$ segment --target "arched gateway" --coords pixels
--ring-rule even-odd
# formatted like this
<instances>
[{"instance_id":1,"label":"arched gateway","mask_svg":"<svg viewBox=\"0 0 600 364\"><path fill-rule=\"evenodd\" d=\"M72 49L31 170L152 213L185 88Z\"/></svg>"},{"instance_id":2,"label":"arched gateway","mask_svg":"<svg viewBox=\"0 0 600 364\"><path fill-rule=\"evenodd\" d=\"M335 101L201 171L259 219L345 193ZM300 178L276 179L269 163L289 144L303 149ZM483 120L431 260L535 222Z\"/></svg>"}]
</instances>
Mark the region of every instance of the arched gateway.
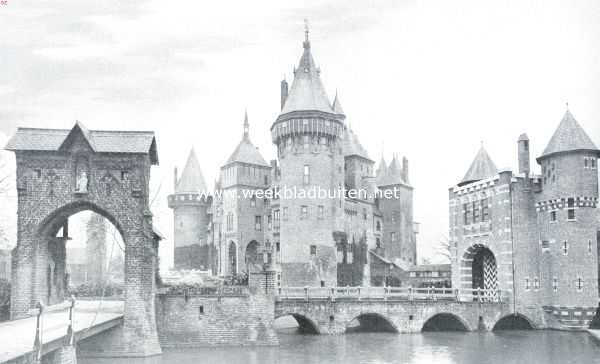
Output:
<instances>
[{"instance_id":1,"label":"arched gateway","mask_svg":"<svg viewBox=\"0 0 600 364\"><path fill-rule=\"evenodd\" d=\"M123 327L108 340L106 350L118 355L143 356L161 353L156 330L154 301L157 248L153 240L152 217L149 208L149 189L150 167L158 163L154 132L114 131L91 131L78 122L71 130L19 128L6 147L16 154L16 181L18 196L18 240L13 255L11 306L11 319L22 317L40 300L45 304L54 304L65 299L68 281L65 271L65 245L68 239L68 217L78 212L89 209L109 219L120 232L125 243L125 302Z\"/></svg>"}]
</instances>

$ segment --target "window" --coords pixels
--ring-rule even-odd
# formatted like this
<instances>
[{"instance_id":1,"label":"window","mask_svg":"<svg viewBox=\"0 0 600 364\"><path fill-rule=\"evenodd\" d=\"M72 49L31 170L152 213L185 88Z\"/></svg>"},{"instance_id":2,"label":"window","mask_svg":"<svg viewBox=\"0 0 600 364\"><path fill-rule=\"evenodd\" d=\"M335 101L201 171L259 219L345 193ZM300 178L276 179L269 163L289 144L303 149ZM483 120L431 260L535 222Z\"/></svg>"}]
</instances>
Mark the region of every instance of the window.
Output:
<instances>
[{"instance_id":1,"label":"window","mask_svg":"<svg viewBox=\"0 0 600 364\"><path fill-rule=\"evenodd\" d=\"M533 282L533 286L534 290L538 290L540 286L539 278L537 277L535 277Z\"/></svg>"},{"instance_id":2,"label":"window","mask_svg":"<svg viewBox=\"0 0 600 364\"><path fill-rule=\"evenodd\" d=\"M582 277L578 277L576 281L576 285L577 291L582 292L584 283Z\"/></svg>"},{"instance_id":3,"label":"window","mask_svg":"<svg viewBox=\"0 0 600 364\"><path fill-rule=\"evenodd\" d=\"M555 277L553 277L552 286L554 292L557 292L558 290L558 279Z\"/></svg>"},{"instance_id":4,"label":"window","mask_svg":"<svg viewBox=\"0 0 600 364\"><path fill-rule=\"evenodd\" d=\"M123 180L123 181L127 179L128 175L128 171L121 171L121 180Z\"/></svg>"},{"instance_id":5,"label":"window","mask_svg":"<svg viewBox=\"0 0 600 364\"><path fill-rule=\"evenodd\" d=\"M470 223L470 210L469 208L470 204L466 203L464 204L463 205L463 224L465 225L469 225Z\"/></svg>"},{"instance_id":6,"label":"window","mask_svg":"<svg viewBox=\"0 0 600 364\"><path fill-rule=\"evenodd\" d=\"M276 250L276 252L280 252L280 242L276 242L275 244Z\"/></svg>"},{"instance_id":7,"label":"window","mask_svg":"<svg viewBox=\"0 0 600 364\"><path fill-rule=\"evenodd\" d=\"M362 211L363 219L363 220L367 220L367 211L364 207Z\"/></svg>"},{"instance_id":8,"label":"window","mask_svg":"<svg viewBox=\"0 0 600 364\"><path fill-rule=\"evenodd\" d=\"M412 271L409 273L409 275L410 277L415 278L416 276L416 272Z\"/></svg>"},{"instance_id":9,"label":"window","mask_svg":"<svg viewBox=\"0 0 600 364\"><path fill-rule=\"evenodd\" d=\"M317 254L317 246L315 245L310 245L310 255L313 256Z\"/></svg>"},{"instance_id":10,"label":"window","mask_svg":"<svg viewBox=\"0 0 600 364\"><path fill-rule=\"evenodd\" d=\"M473 223L479 223L480 211L479 205L477 201L476 201L472 203L473 209Z\"/></svg>"},{"instance_id":11,"label":"window","mask_svg":"<svg viewBox=\"0 0 600 364\"><path fill-rule=\"evenodd\" d=\"M308 206L304 205L302 207L301 205L300 215L300 219L306 219L308 216ZM285 207L284 210L285 212Z\"/></svg>"},{"instance_id":12,"label":"window","mask_svg":"<svg viewBox=\"0 0 600 364\"><path fill-rule=\"evenodd\" d=\"M541 243L542 250L543 249L548 249L549 247L549 241L547 240L543 240Z\"/></svg>"},{"instance_id":13,"label":"window","mask_svg":"<svg viewBox=\"0 0 600 364\"><path fill-rule=\"evenodd\" d=\"M287 207L283 207L283 220L287 220L288 216L288 209Z\"/></svg>"},{"instance_id":14,"label":"window","mask_svg":"<svg viewBox=\"0 0 600 364\"><path fill-rule=\"evenodd\" d=\"M567 220L575 220L575 203L574 198L568 198L567 201Z\"/></svg>"},{"instance_id":15,"label":"window","mask_svg":"<svg viewBox=\"0 0 600 364\"><path fill-rule=\"evenodd\" d=\"M390 235L391 241L394 242L396 241L396 234L395 232L391 232Z\"/></svg>"},{"instance_id":16,"label":"window","mask_svg":"<svg viewBox=\"0 0 600 364\"><path fill-rule=\"evenodd\" d=\"M481 200L481 221L484 222L489 221L489 209L488 200L489 199L485 198Z\"/></svg>"},{"instance_id":17,"label":"window","mask_svg":"<svg viewBox=\"0 0 600 364\"><path fill-rule=\"evenodd\" d=\"M204 316L204 309L203 305L200 305L199 308L199 314L200 318L199 316L200 319L203 314Z\"/></svg>"},{"instance_id":18,"label":"window","mask_svg":"<svg viewBox=\"0 0 600 364\"><path fill-rule=\"evenodd\" d=\"M227 214L226 225L227 231L229 231L233 230L233 213L229 213Z\"/></svg>"},{"instance_id":19,"label":"window","mask_svg":"<svg viewBox=\"0 0 600 364\"><path fill-rule=\"evenodd\" d=\"M310 183L310 166L308 165L304 165L303 172L303 182L305 185Z\"/></svg>"},{"instance_id":20,"label":"window","mask_svg":"<svg viewBox=\"0 0 600 364\"><path fill-rule=\"evenodd\" d=\"M278 223L280 219L280 211L281 210L278 209L274 210L273 214L275 222Z\"/></svg>"},{"instance_id":21,"label":"window","mask_svg":"<svg viewBox=\"0 0 600 364\"><path fill-rule=\"evenodd\" d=\"M397 211L393 211L392 214L391 219L392 223L394 223L398 221L399 217L399 212Z\"/></svg>"},{"instance_id":22,"label":"window","mask_svg":"<svg viewBox=\"0 0 600 364\"><path fill-rule=\"evenodd\" d=\"M380 221L377 221L376 224L376 229L377 231L381 231L381 225Z\"/></svg>"},{"instance_id":23,"label":"window","mask_svg":"<svg viewBox=\"0 0 600 364\"><path fill-rule=\"evenodd\" d=\"M594 156L591 160L591 167L592 169L596 169L596 159Z\"/></svg>"},{"instance_id":24,"label":"window","mask_svg":"<svg viewBox=\"0 0 600 364\"><path fill-rule=\"evenodd\" d=\"M589 168L588 163L589 158L588 157L584 157L584 168L587 169Z\"/></svg>"},{"instance_id":25,"label":"window","mask_svg":"<svg viewBox=\"0 0 600 364\"><path fill-rule=\"evenodd\" d=\"M256 207L256 197L254 194L251 198L250 202L250 206L252 207Z\"/></svg>"},{"instance_id":26,"label":"window","mask_svg":"<svg viewBox=\"0 0 600 364\"><path fill-rule=\"evenodd\" d=\"M557 212L555 211L551 211L550 214L550 222L556 222L557 220Z\"/></svg>"},{"instance_id":27,"label":"window","mask_svg":"<svg viewBox=\"0 0 600 364\"><path fill-rule=\"evenodd\" d=\"M592 239L588 240L588 253L591 254L592 252L592 240L590 240Z\"/></svg>"},{"instance_id":28,"label":"window","mask_svg":"<svg viewBox=\"0 0 600 364\"><path fill-rule=\"evenodd\" d=\"M264 185L268 185L268 175L264 175Z\"/></svg>"},{"instance_id":29,"label":"window","mask_svg":"<svg viewBox=\"0 0 600 364\"><path fill-rule=\"evenodd\" d=\"M318 208L318 217L319 219L323 219L324 217L324 207L323 205L319 205Z\"/></svg>"},{"instance_id":30,"label":"window","mask_svg":"<svg viewBox=\"0 0 600 364\"><path fill-rule=\"evenodd\" d=\"M526 277L525 280L525 290L528 291L530 290L530 281L529 277Z\"/></svg>"},{"instance_id":31,"label":"window","mask_svg":"<svg viewBox=\"0 0 600 364\"><path fill-rule=\"evenodd\" d=\"M272 217L271 215L267 215L267 217L268 229L271 230L272 228Z\"/></svg>"},{"instance_id":32,"label":"window","mask_svg":"<svg viewBox=\"0 0 600 364\"><path fill-rule=\"evenodd\" d=\"M568 255L568 241L564 240L562 246L562 250L564 255Z\"/></svg>"},{"instance_id":33,"label":"window","mask_svg":"<svg viewBox=\"0 0 600 364\"><path fill-rule=\"evenodd\" d=\"M257 231L261 231L262 229L262 216L255 216L255 230Z\"/></svg>"}]
</instances>

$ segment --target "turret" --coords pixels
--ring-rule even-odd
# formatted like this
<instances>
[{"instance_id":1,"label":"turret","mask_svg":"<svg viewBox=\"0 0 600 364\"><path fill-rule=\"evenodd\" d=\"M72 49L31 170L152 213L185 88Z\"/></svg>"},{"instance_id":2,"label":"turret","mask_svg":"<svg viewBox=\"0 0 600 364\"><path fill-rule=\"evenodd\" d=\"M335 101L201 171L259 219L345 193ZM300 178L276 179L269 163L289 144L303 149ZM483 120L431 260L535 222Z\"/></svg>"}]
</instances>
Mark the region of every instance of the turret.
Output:
<instances>
[{"instance_id":1,"label":"turret","mask_svg":"<svg viewBox=\"0 0 600 364\"><path fill-rule=\"evenodd\" d=\"M281 82L280 88L281 98L280 100L281 106L280 105L281 111L284 107L285 103L288 96L288 84L286 80L284 78Z\"/></svg>"}]
</instances>

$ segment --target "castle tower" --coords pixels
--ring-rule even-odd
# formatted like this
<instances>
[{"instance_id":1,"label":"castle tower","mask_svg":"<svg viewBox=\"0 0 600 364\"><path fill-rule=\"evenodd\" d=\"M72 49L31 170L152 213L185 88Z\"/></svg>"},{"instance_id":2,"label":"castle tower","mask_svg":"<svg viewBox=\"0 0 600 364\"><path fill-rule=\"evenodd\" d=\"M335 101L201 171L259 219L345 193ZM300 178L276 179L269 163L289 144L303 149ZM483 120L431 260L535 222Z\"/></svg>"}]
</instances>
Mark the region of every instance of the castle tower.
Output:
<instances>
[{"instance_id":1,"label":"castle tower","mask_svg":"<svg viewBox=\"0 0 600 364\"><path fill-rule=\"evenodd\" d=\"M570 112L567 110L544 151L537 161L542 167L541 190L537 197L536 206L542 251L540 288L542 305L553 307L572 307L593 310L598 304L597 208L598 198L598 177L597 162L600 152Z\"/></svg>"},{"instance_id":2,"label":"castle tower","mask_svg":"<svg viewBox=\"0 0 600 364\"><path fill-rule=\"evenodd\" d=\"M180 178L177 175L177 171L175 169L174 194L168 196L168 206L173 209L174 219L174 269L195 269L206 270L211 269L213 247L209 246L207 239L207 230L209 222L208 209L210 202L204 178L195 152L192 147Z\"/></svg>"},{"instance_id":3,"label":"castle tower","mask_svg":"<svg viewBox=\"0 0 600 364\"><path fill-rule=\"evenodd\" d=\"M416 264L416 237L414 229L413 210L413 188L408 182L408 162L405 157L404 162L406 166L401 166L398 158L395 154L390 164L386 169L383 159L378 169L377 178L377 185L381 193L377 203L383 218L382 239L382 245L384 253L384 257L394 262L404 269Z\"/></svg>"},{"instance_id":4,"label":"castle tower","mask_svg":"<svg viewBox=\"0 0 600 364\"><path fill-rule=\"evenodd\" d=\"M284 196L283 192L294 190L307 192L312 188L320 188L327 192L342 189L344 182L344 159L341 142L344 131L344 115L335 111L327 96L320 78L320 71L313 58L307 29L301 58L294 72L294 79L280 114L271 127L272 139L277 148L281 174L280 187L282 194L280 206L281 220L288 219L294 223L282 222L280 231L281 253L282 286L314 286L323 284L336 285L336 247L333 236L334 232L343 232L343 209L344 197L319 199L306 196Z\"/></svg>"},{"instance_id":5,"label":"castle tower","mask_svg":"<svg viewBox=\"0 0 600 364\"><path fill-rule=\"evenodd\" d=\"M262 197L257 197L257 192L266 190L271 184L271 167L250 140L248 114L246 113L244 118L242 139L237 146L225 164L221 167L220 176L221 200L217 202L221 211L219 214L222 228L219 244L220 248L220 275L234 276L250 272L262 263L261 252L265 245L265 233L268 227L265 211L268 201Z\"/></svg>"},{"instance_id":6,"label":"castle tower","mask_svg":"<svg viewBox=\"0 0 600 364\"><path fill-rule=\"evenodd\" d=\"M86 264L87 282L94 284L103 284L106 278L105 276L106 258L106 244L107 230L105 218L100 215L93 213L88 221L86 225L86 233L87 237L86 246Z\"/></svg>"}]
</instances>

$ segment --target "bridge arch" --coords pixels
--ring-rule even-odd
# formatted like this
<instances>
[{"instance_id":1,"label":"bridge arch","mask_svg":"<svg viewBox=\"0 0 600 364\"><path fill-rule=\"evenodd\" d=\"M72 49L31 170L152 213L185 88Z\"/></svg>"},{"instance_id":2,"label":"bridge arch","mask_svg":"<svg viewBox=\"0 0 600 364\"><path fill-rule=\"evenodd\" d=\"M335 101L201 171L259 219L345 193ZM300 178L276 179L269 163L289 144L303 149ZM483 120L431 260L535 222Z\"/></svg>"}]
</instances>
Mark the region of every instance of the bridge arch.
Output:
<instances>
[{"instance_id":1,"label":"bridge arch","mask_svg":"<svg viewBox=\"0 0 600 364\"><path fill-rule=\"evenodd\" d=\"M536 327L535 323L525 315L518 313L513 314L505 315L495 322L492 331L509 330L528 330L535 329Z\"/></svg>"},{"instance_id":2,"label":"bridge arch","mask_svg":"<svg viewBox=\"0 0 600 364\"><path fill-rule=\"evenodd\" d=\"M312 334L316 335L321 333L319 326L316 321L309 317L305 315L297 313L283 313L285 314L276 315L275 320L285 317L293 317L298 324L298 329L299 333L304 334Z\"/></svg>"},{"instance_id":3,"label":"bridge arch","mask_svg":"<svg viewBox=\"0 0 600 364\"><path fill-rule=\"evenodd\" d=\"M396 325L388 318L378 313L372 312L364 312L353 318L346 323L346 333L357 332L389 332L398 333L399 331ZM355 321L359 325L352 325Z\"/></svg>"},{"instance_id":4,"label":"bridge arch","mask_svg":"<svg viewBox=\"0 0 600 364\"><path fill-rule=\"evenodd\" d=\"M423 325L421 329L422 332L431 331L472 331L472 329L467 321L463 318L458 315L448 312L440 312L432 315L423 321Z\"/></svg>"}]
</instances>

